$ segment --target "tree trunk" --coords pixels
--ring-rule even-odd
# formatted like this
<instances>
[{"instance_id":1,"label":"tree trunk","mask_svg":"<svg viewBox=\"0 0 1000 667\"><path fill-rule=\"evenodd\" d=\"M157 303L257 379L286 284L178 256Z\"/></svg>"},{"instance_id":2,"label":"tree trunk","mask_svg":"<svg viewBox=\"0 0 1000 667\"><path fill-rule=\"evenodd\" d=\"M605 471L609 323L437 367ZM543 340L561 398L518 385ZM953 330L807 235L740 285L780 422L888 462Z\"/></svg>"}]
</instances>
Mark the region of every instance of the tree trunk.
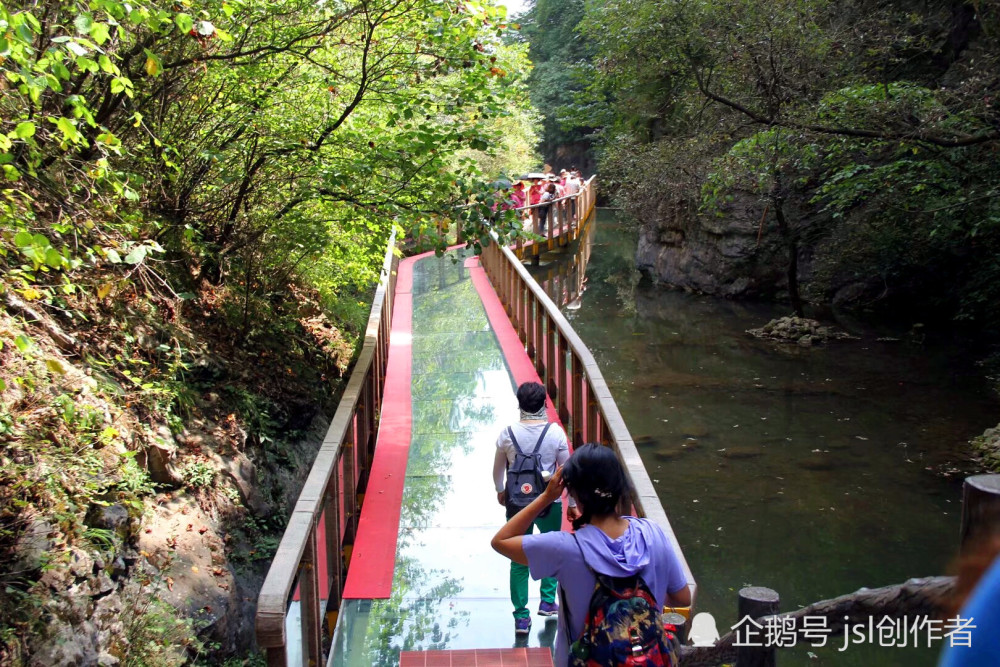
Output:
<instances>
[{"instance_id":1,"label":"tree trunk","mask_svg":"<svg viewBox=\"0 0 1000 667\"><path fill-rule=\"evenodd\" d=\"M792 308L798 317L804 317L803 304L800 297L797 273L798 269L798 246L797 239L790 228L784 213L783 207L784 199L780 197L773 197L772 201L779 230L788 250L787 277L787 287Z\"/></svg>"}]
</instances>

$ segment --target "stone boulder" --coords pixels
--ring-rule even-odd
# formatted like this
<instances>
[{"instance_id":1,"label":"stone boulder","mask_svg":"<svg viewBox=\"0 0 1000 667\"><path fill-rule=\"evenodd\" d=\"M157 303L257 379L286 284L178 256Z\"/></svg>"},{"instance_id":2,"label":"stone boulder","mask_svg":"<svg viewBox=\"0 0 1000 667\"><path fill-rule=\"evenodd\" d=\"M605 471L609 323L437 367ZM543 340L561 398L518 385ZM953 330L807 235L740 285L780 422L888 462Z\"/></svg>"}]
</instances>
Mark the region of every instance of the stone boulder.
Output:
<instances>
[{"instance_id":1,"label":"stone boulder","mask_svg":"<svg viewBox=\"0 0 1000 667\"><path fill-rule=\"evenodd\" d=\"M232 652L247 635L245 602L239 591L225 554L225 546L214 528L215 522L190 495L177 493L158 504L140 532L138 548L149 555L148 559L161 570L165 583L160 596L162 601L176 608L185 617L194 619L203 636L219 643L223 652Z\"/></svg>"},{"instance_id":2,"label":"stone boulder","mask_svg":"<svg viewBox=\"0 0 1000 667\"><path fill-rule=\"evenodd\" d=\"M824 343L835 340L857 340L858 338L836 328L823 325L819 322L812 319L796 317L783 317L771 321L760 328L746 330L748 334L757 338L768 339L786 343L795 343L803 347L810 347L816 344Z\"/></svg>"}]
</instances>

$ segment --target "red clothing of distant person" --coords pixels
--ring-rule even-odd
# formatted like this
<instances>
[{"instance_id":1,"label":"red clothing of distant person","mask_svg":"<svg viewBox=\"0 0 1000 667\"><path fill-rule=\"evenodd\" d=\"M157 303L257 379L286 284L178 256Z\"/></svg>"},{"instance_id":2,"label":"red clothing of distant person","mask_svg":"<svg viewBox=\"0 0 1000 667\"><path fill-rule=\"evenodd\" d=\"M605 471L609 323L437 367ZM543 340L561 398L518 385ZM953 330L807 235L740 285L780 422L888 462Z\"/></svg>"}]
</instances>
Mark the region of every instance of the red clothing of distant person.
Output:
<instances>
[{"instance_id":1,"label":"red clothing of distant person","mask_svg":"<svg viewBox=\"0 0 1000 667\"><path fill-rule=\"evenodd\" d=\"M542 183L538 181L534 181L530 187L528 193L528 197L529 205L534 205L539 203L542 195Z\"/></svg>"},{"instance_id":2,"label":"red clothing of distant person","mask_svg":"<svg viewBox=\"0 0 1000 667\"><path fill-rule=\"evenodd\" d=\"M510 199L514 202L515 208L522 208L525 204L525 192L521 183L516 183L510 195Z\"/></svg>"}]
</instances>

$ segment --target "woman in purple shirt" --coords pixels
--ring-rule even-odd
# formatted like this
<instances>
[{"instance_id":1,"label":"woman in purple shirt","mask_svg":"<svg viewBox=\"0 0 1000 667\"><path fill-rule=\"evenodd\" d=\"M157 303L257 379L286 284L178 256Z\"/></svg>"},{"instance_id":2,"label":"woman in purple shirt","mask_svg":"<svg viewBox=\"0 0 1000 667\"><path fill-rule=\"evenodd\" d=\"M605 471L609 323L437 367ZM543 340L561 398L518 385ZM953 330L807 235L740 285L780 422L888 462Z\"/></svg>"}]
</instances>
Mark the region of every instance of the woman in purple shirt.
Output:
<instances>
[{"instance_id":1,"label":"woman in purple shirt","mask_svg":"<svg viewBox=\"0 0 1000 667\"><path fill-rule=\"evenodd\" d=\"M508 521L490 542L496 551L519 563L528 565L532 578L555 577L558 581L568 609L560 608L554 663L560 667L568 665L568 645L582 634L595 581L592 570L614 577L640 575L660 606L690 606L691 596L681 564L665 535L657 525L645 519L619 515L616 510L620 500L628 491L628 482L618 458L610 448L590 443L577 449L562 468L553 475L544 493ZM564 487L575 500L581 515L573 521L575 536L564 531L525 536L526 529L541 511L560 498Z\"/></svg>"}]
</instances>

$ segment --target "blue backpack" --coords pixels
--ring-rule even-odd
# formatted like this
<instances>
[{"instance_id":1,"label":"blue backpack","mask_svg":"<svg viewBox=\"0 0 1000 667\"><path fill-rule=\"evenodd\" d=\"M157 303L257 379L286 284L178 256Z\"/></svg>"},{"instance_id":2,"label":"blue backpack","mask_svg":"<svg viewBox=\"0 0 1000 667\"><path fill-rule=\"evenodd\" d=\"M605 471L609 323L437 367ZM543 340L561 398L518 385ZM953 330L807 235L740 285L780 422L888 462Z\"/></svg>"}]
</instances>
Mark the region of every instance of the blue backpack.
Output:
<instances>
[{"instance_id":1,"label":"blue backpack","mask_svg":"<svg viewBox=\"0 0 1000 667\"><path fill-rule=\"evenodd\" d=\"M676 638L665 630L660 610L649 588L638 574L626 577L613 577L598 573L587 565L597 580L590 600L583 634L569 647L569 666L574 667L636 667L641 666L676 667L679 663L675 646ZM572 534L580 549L576 533ZM568 610L564 595L563 607Z\"/></svg>"},{"instance_id":2,"label":"blue backpack","mask_svg":"<svg viewBox=\"0 0 1000 667\"><path fill-rule=\"evenodd\" d=\"M518 443L511 428L506 429L516 451L514 461L508 465L505 488L506 494L506 507L519 509L525 507L541 494L546 485L542 477L541 462L539 452L541 445L552 422L546 424L536 443L533 451L529 454L525 454Z\"/></svg>"}]
</instances>

